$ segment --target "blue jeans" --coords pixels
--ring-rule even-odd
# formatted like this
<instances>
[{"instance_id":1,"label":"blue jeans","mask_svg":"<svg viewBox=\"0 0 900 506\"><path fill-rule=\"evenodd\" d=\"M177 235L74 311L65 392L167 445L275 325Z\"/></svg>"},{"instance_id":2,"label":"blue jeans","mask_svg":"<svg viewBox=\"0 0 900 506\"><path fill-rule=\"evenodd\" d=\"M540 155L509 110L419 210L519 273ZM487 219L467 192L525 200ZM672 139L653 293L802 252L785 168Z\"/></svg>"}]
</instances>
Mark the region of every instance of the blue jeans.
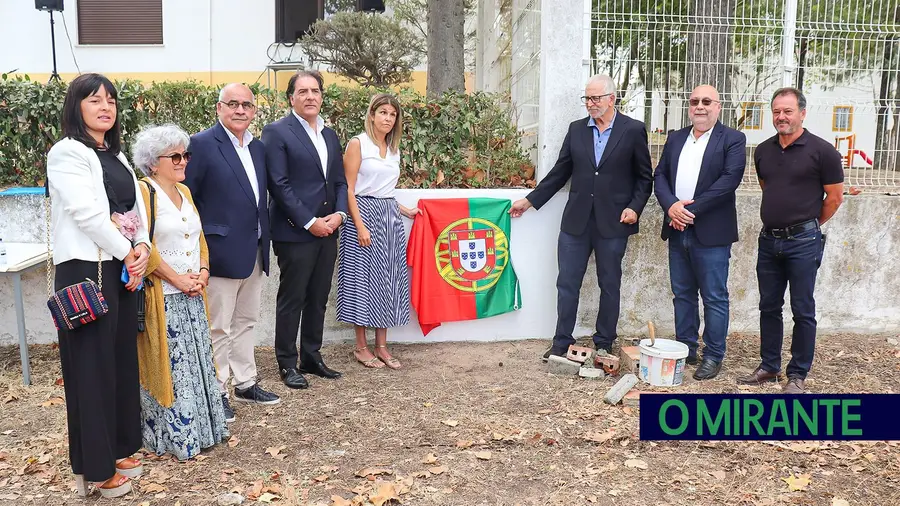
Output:
<instances>
[{"instance_id":1,"label":"blue jeans","mask_svg":"<svg viewBox=\"0 0 900 506\"><path fill-rule=\"evenodd\" d=\"M761 341L760 345L761 367L770 372L779 372L781 365L781 352L784 332L782 312L786 287L790 283L790 301L794 322L791 347L792 358L786 370L787 376L805 379L813 363L816 332L815 302L814 293L816 277L823 256L825 237L817 228L782 240L761 233L759 240L757 271L760 296L760 321Z\"/></svg>"},{"instance_id":2,"label":"blue jeans","mask_svg":"<svg viewBox=\"0 0 900 506\"><path fill-rule=\"evenodd\" d=\"M595 254L597 280L600 290L600 298L596 322L596 331L593 337L594 345L610 348L617 337L617 326L620 310L620 291L622 272L621 264L626 250L628 237L614 238L604 238L599 235L592 215L584 232L577 236L560 231L558 242L557 313L557 325L552 347L554 353L565 354L571 344L576 343L573 335L578 309L580 291L591 252Z\"/></svg>"},{"instance_id":3,"label":"blue jeans","mask_svg":"<svg viewBox=\"0 0 900 506\"><path fill-rule=\"evenodd\" d=\"M720 362L724 359L729 322L729 297L727 285L731 252L731 245L723 246L704 246L698 242L693 228L689 227L684 231L673 230L668 238L670 279L673 293L676 333L676 339L688 346L693 355L698 347L700 319L699 313L698 290L704 306L703 358Z\"/></svg>"}]
</instances>

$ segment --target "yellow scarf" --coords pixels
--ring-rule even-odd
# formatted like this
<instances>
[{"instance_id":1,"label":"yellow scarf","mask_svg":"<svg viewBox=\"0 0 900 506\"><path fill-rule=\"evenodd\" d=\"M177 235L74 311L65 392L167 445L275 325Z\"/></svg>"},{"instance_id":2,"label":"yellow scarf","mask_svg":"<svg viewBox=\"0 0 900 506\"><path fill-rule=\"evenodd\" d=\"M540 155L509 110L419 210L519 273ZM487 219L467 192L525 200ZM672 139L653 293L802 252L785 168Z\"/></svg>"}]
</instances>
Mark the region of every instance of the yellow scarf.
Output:
<instances>
[{"instance_id":1,"label":"yellow scarf","mask_svg":"<svg viewBox=\"0 0 900 506\"><path fill-rule=\"evenodd\" d=\"M165 407L171 407L174 401L174 393L167 339L167 330L162 279L154 273L162 261L154 241L145 277L152 281L152 286L145 284L145 331L138 334L138 352L140 383L159 404ZM201 230L200 239L200 249L201 261L208 262L208 250L205 238ZM140 187L149 218L151 206L149 190L144 183ZM197 212L190 191L185 185L176 184L177 187ZM208 300L205 288L202 294L207 318L209 320ZM141 180L152 185L146 177ZM157 216L156 205L152 215Z\"/></svg>"}]
</instances>

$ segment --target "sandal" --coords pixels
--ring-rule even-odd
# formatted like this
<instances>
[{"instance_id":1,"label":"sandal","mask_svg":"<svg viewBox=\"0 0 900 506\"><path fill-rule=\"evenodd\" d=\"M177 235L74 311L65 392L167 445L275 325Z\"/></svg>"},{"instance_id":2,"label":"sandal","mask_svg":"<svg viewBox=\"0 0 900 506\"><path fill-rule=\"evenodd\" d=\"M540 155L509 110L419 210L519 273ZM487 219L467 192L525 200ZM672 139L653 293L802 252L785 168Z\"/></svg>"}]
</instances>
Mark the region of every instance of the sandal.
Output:
<instances>
[{"instance_id":1,"label":"sandal","mask_svg":"<svg viewBox=\"0 0 900 506\"><path fill-rule=\"evenodd\" d=\"M86 497L93 494L94 490L99 490L102 497L109 498L114 498L122 496L132 491L132 484L128 477L117 472L110 478L104 482L93 483L93 485L85 480L83 475L75 475L77 494L82 497Z\"/></svg>"},{"instance_id":2,"label":"sandal","mask_svg":"<svg viewBox=\"0 0 900 506\"><path fill-rule=\"evenodd\" d=\"M391 369L399 369L402 367L400 362L395 358L391 356L390 358L386 359L379 357L377 358L381 361L388 367ZM377 345L376 348L381 348L387 350L387 345Z\"/></svg>"},{"instance_id":3,"label":"sandal","mask_svg":"<svg viewBox=\"0 0 900 506\"><path fill-rule=\"evenodd\" d=\"M118 473L129 478L139 478L142 474L142 464L140 460L133 458L126 458L124 459L120 459L116 461L116 469Z\"/></svg>"},{"instance_id":4,"label":"sandal","mask_svg":"<svg viewBox=\"0 0 900 506\"><path fill-rule=\"evenodd\" d=\"M374 356L370 359L366 360L361 360L358 354L362 351L368 351L368 347L363 347L355 350L354 355L358 362L359 362L368 368L372 368L379 369L385 366L380 362L379 358Z\"/></svg>"}]
</instances>

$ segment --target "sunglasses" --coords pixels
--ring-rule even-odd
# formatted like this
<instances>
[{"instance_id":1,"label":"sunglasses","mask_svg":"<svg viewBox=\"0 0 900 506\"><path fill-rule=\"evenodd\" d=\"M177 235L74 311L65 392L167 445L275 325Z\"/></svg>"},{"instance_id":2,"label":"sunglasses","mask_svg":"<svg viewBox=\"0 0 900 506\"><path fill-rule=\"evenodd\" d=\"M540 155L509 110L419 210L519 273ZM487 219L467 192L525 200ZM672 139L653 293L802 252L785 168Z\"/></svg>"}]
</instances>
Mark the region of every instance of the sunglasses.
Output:
<instances>
[{"instance_id":1,"label":"sunglasses","mask_svg":"<svg viewBox=\"0 0 900 506\"><path fill-rule=\"evenodd\" d=\"M700 105L701 101L704 106L708 106L712 104L714 102L718 103L720 101L716 100L713 100L709 98L705 98L701 99L691 98L689 102L691 106L695 106Z\"/></svg>"},{"instance_id":2,"label":"sunglasses","mask_svg":"<svg viewBox=\"0 0 900 506\"><path fill-rule=\"evenodd\" d=\"M158 158L170 158L173 164L177 165L181 163L183 159L186 163L190 161L191 157L191 151L187 151L183 153L174 153L170 155L162 155Z\"/></svg>"}]
</instances>

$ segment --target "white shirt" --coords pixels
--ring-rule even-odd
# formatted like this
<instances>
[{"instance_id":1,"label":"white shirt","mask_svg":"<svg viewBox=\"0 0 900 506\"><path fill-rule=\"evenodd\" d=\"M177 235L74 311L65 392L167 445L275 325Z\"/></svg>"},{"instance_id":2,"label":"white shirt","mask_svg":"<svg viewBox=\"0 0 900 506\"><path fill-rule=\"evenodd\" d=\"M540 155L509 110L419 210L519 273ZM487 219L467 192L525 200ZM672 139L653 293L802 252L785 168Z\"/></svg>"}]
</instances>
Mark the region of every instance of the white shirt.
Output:
<instances>
[{"instance_id":1,"label":"white shirt","mask_svg":"<svg viewBox=\"0 0 900 506\"><path fill-rule=\"evenodd\" d=\"M324 128L324 121L321 116L317 116L315 129L292 108L292 113L302 126L310 138L318 154L322 166L323 174L327 179L327 172L328 152L326 142L322 133ZM303 225L306 230L316 221L315 215L310 221Z\"/></svg>"},{"instance_id":2,"label":"white shirt","mask_svg":"<svg viewBox=\"0 0 900 506\"><path fill-rule=\"evenodd\" d=\"M694 130L691 129L683 147L678 161L675 188L675 195L680 200L693 200L704 154L709 142L713 128L705 132L698 139L694 135Z\"/></svg>"},{"instance_id":3,"label":"white shirt","mask_svg":"<svg viewBox=\"0 0 900 506\"><path fill-rule=\"evenodd\" d=\"M400 155L399 151L395 153L391 151L389 146L384 159L381 156L379 147L370 139L365 132L356 137L360 140L361 161L355 187L355 195L382 198L393 198L400 174Z\"/></svg>"},{"instance_id":4,"label":"white shirt","mask_svg":"<svg viewBox=\"0 0 900 506\"><path fill-rule=\"evenodd\" d=\"M256 170L252 158L249 146L253 139L253 135L246 129L243 135L243 145L240 144L236 136L227 128L224 128L236 151L249 180L255 198L255 202L259 202L260 197L258 180ZM260 238L262 229L261 224L258 224L258 238Z\"/></svg>"},{"instance_id":5,"label":"white shirt","mask_svg":"<svg viewBox=\"0 0 900 506\"><path fill-rule=\"evenodd\" d=\"M156 182L151 179L151 183L156 189L156 217L154 232L154 240L161 258L178 274L193 273L200 273L200 235L202 227L199 215L195 212L194 208L181 192L182 200L181 209L177 208L175 204ZM163 291L164 295L183 293L177 288L163 279Z\"/></svg>"}]
</instances>

